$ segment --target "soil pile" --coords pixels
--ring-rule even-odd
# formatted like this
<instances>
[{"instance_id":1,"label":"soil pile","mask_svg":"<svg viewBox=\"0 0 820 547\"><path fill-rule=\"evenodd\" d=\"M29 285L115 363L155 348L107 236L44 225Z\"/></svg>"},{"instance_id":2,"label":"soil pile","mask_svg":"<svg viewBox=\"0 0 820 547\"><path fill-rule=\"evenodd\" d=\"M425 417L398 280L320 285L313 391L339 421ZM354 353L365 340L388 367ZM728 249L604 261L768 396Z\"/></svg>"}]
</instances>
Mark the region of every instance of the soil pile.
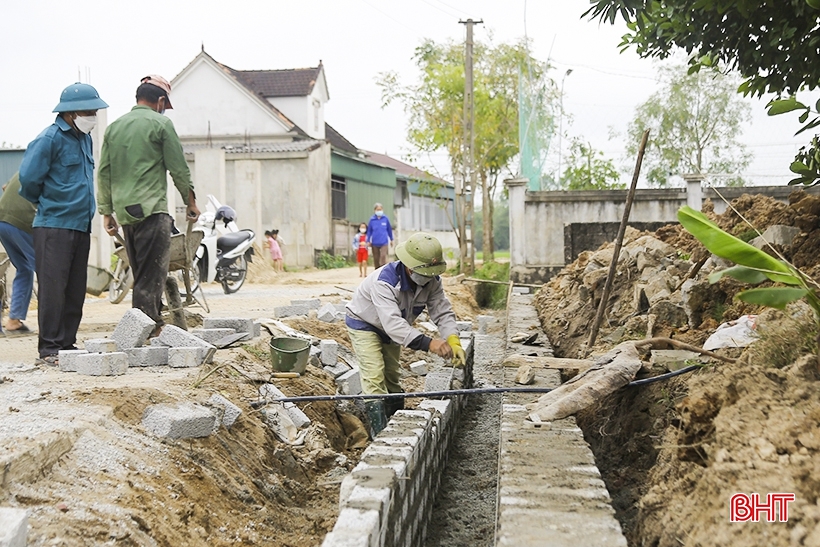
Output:
<instances>
[{"instance_id":1,"label":"soil pile","mask_svg":"<svg viewBox=\"0 0 820 547\"><path fill-rule=\"evenodd\" d=\"M625 388L577 417L592 447L630 545L729 545L820 546L820 374L812 313L805 305L791 305L785 312L765 311L732 301L735 293L749 287L727 278L711 286L705 276L724 264L711 257L690 280L693 264L707 253L696 240L678 226L668 226L650 235L627 231L608 310L594 351L605 350L623 340L667 335L699 346L722 323L746 313L758 313L760 340L745 350L720 350L741 358L734 365L714 362L697 373L638 388ZM583 254L546 285L537 296L538 313L559 357L576 357L587 352L585 345L612 255L612 244ZM787 205L762 196L743 196L731 204L737 209L716 216L710 206L704 211L725 230L747 241L757 235L738 214L751 221L760 233L774 225L794 226L801 231L791 244L776 246L779 252L810 276L820 272L820 198L794 191ZM797 499L789 505L788 523L729 523L729 500L734 493L778 493L794 493Z\"/></svg>"}]
</instances>

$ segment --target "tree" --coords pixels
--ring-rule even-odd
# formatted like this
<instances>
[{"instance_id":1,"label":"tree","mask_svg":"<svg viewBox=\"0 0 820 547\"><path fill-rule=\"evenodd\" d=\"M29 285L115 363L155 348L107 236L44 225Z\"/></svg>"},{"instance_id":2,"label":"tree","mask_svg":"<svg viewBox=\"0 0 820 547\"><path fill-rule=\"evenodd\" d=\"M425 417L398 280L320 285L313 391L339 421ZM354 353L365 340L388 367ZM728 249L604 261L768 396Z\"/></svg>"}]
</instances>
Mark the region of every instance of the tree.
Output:
<instances>
[{"instance_id":1,"label":"tree","mask_svg":"<svg viewBox=\"0 0 820 547\"><path fill-rule=\"evenodd\" d=\"M689 53L690 72L697 72L703 67L724 67L737 70L745 80L738 88L741 93L760 96L770 92L778 96L770 103L769 115L801 110L800 123L806 125L797 133L820 126L820 100L814 110L797 102L794 96L800 91L811 91L820 87L820 64L817 59L820 42L820 0L782 0L767 2L756 0L666 0L662 2L643 0L592 0L593 5L583 16L613 23L619 15L626 23L629 29L622 42L623 49L633 46L642 58L666 58L678 47ZM790 168L797 176L789 184L815 185L820 181L820 168L811 164L820 162L820 148L814 139L811 145L800 150Z\"/></svg>"},{"instance_id":2,"label":"tree","mask_svg":"<svg viewBox=\"0 0 820 547\"><path fill-rule=\"evenodd\" d=\"M527 70L531 80L540 81L547 92L535 96L539 102L532 107L537 113L547 112L551 101L557 97L557 87L546 76L548 65L533 58L529 53L526 41L522 40L515 43L495 45L476 42L474 49L474 167L482 193L482 212L484 225L493 227L493 207L499 176L503 173L513 174L511 166L518 155L518 88L520 71ZM447 151L453 177L459 176L463 169L464 45L451 41L442 44L426 39L416 50L413 58L420 71L419 81L408 85L402 84L395 72L381 73L376 82L381 87L384 107L397 100L402 104L409 119L407 140L422 152ZM485 260L493 260L493 229L483 230L482 246L485 251Z\"/></svg>"},{"instance_id":3,"label":"tree","mask_svg":"<svg viewBox=\"0 0 820 547\"><path fill-rule=\"evenodd\" d=\"M670 175L694 174L731 175L724 183L731 186L743 186L743 179L736 174L748 166L751 156L737 139L742 134L742 125L749 122L751 109L736 93L736 80L711 70L688 74L685 67L677 64L661 68L661 88L636 108L636 115L628 130L629 143L627 150L630 155L636 155L641 136L646 129L651 129L650 143L646 153L647 179L651 186L666 186Z\"/></svg>"},{"instance_id":4,"label":"tree","mask_svg":"<svg viewBox=\"0 0 820 547\"><path fill-rule=\"evenodd\" d=\"M618 183L620 174L611 160L605 158L603 152L595 150L592 145L576 137L571 140L568 164L562 176L566 190L593 190L624 189L626 184Z\"/></svg>"}]
</instances>

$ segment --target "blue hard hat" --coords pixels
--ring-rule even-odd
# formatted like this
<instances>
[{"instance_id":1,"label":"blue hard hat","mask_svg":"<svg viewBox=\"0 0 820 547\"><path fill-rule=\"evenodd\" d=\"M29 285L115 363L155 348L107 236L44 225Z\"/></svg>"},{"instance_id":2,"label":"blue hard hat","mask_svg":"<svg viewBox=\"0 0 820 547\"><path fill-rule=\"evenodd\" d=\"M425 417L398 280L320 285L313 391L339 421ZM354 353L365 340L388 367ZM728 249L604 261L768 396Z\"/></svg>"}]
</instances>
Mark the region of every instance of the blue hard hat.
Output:
<instances>
[{"instance_id":1,"label":"blue hard hat","mask_svg":"<svg viewBox=\"0 0 820 547\"><path fill-rule=\"evenodd\" d=\"M54 108L53 112L68 112L94 110L107 108L108 104L101 99L96 89L90 85L77 82L67 87L62 91L59 104Z\"/></svg>"}]
</instances>

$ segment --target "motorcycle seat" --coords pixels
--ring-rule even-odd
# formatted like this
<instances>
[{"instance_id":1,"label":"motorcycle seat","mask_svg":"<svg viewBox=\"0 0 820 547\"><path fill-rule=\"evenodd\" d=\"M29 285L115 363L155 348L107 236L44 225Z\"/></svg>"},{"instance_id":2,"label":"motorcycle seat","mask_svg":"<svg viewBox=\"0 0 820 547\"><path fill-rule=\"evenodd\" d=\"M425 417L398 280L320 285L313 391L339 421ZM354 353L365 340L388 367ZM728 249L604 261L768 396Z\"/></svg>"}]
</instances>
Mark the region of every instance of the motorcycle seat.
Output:
<instances>
[{"instance_id":1,"label":"motorcycle seat","mask_svg":"<svg viewBox=\"0 0 820 547\"><path fill-rule=\"evenodd\" d=\"M217 240L217 249L223 252L227 252L235 248L249 239L253 237L253 233L248 230L243 230L236 232L228 233L219 237Z\"/></svg>"}]
</instances>

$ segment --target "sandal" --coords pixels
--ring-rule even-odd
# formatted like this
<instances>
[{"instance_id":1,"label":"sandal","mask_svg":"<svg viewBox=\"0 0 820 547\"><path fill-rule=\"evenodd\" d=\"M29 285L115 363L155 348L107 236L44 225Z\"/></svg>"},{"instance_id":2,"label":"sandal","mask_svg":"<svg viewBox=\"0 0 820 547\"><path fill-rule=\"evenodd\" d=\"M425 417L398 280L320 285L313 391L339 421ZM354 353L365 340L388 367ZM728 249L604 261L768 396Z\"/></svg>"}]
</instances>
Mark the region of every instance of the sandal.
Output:
<instances>
[{"instance_id":1,"label":"sandal","mask_svg":"<svg viewBox=\"0 0 820 547\"><path fill-rule=\"evenodd\" d=\"M58 355L49 355L42 357L40 357L35 360L35 365L44 365L54 367L58 366L59 362Z\"/></svg>"},{"instance_id":2,"label":"sandal","mask_svg":"<svg viewBox=\"0 0 820 547\"><path fill-rule=\"evenodd\" d=\"M33 331L26 326L26 325L21 323L21 326L16 329L5 329L5 333L7 337L24 336L33 334Z\"/></svg>"}]
</instances>

